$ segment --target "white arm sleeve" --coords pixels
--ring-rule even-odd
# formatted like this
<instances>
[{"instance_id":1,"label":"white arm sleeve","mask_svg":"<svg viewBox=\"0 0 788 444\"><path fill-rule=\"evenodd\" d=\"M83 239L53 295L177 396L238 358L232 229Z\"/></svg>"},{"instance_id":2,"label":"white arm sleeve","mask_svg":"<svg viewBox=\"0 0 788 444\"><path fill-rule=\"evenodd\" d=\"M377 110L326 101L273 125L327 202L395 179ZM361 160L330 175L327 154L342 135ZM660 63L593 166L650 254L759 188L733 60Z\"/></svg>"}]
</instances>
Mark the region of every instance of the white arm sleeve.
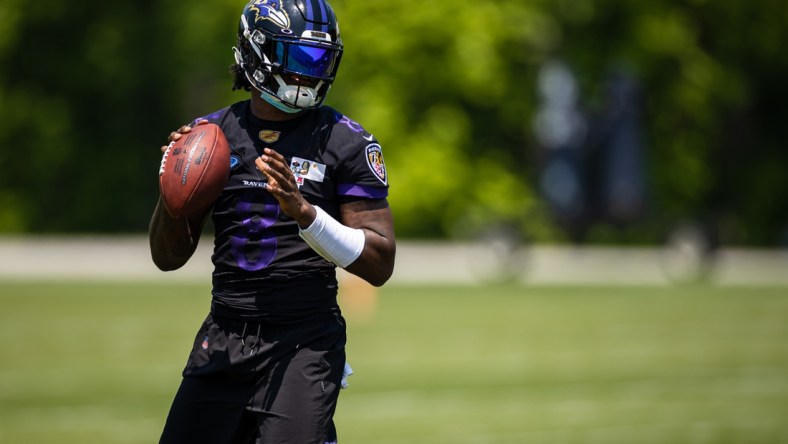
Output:
<instances>
[{"instance_id":1,"label":"white arm sleeve","mask_svg":"<svg viewBox=\"0 0 788 444\"><path fill-rule=\"evenodd\" d=\"M365 244L365 235L363 230L351 228L340 223L319 207L315 205L317 216L311 225L305 229L299 229L299 235L321 256L342 268L347 267L361 255Z\"/></svg>"}]
</instances>

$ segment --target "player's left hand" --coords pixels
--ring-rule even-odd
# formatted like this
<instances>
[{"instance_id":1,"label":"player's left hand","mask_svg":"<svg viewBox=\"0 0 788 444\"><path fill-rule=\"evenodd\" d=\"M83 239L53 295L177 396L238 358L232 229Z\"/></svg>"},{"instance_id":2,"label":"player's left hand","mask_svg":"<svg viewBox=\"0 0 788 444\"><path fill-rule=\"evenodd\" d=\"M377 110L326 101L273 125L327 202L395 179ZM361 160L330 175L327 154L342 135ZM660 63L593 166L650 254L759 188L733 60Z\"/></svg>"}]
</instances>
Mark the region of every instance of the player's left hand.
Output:
<instances>
[{"instance_id":1,"label":"player's left hand","mask_svg":"<svg viewBox=\"0 0 788 444\"><path fill-rule=\"evenodd\" d=\"M170 144L178 140L185 134L187 134L192 131L192 127L188 125L183 125L178 129L169 133L167 140ZM195 126L196 126L210 122L206 119L200 119L196 122ZM161 148L161 152L164 153L167 149L169 145L163 145Z\"/></svg>"},{"instance_id":2,"label":"player's left hand","mask_svg":"<svg viewBox=\"0 0 788 444\"><path fill-rule=\"evenodd\" d=\"M255 160L256 168L267 177L266 188L277 200L283 212L297 221L302 228L308 227L314 220L316 216L316 210L304 198L300 192L294 175L287 161L281 154L270 148L265 148L263 155Z\"/></svg>"}]
</instances>

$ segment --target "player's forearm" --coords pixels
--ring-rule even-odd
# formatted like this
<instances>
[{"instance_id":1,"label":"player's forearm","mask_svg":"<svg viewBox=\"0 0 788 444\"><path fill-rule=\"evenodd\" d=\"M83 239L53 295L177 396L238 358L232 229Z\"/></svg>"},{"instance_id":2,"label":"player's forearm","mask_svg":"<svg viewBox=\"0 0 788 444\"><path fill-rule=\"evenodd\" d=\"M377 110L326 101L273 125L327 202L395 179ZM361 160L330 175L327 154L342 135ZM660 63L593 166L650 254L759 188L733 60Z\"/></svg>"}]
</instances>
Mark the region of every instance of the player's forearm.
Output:
<instances>
[{"instance_id":1,"label":"player's forearm","mask_svg":"<svg viewBox=\"0 0 788 444\"><path fill-rule=\"evenodd\" d=\"M378 233L369 230L365 230L365 243L364 248L360 256L355 261L345 268L349 272L360 277L369 283L374 286L381 286L386 283L393 273L394 267L396 247L394 239L385 237Z\"/></svg>"},{"instance_id":2,"label":"player's forearm","mask_svg":"<svg viewBox=\"0 0 788 444\"><path fill-rule=\"evenodd\" d=\"M382 286L392 275L394 268L396 248L393 215L385 199L384 199L376 201L360 201L350 204L342 205L341 210L343 223L350 227L362 229L365 237L364 246L360 256L344 269L358 276L375 286Z\"/></svg>"},{"instance_id":3,"label":"player's forearm","mask_svg":"<svg viewBox=\"0 0 788 444\"><path fill-rule=\"evenodd\" d=\"M149 240L152 259L156 266L163 271L169 271L177 269L183 266L193 254L196 249L201 232L202 220L185 219L175 219L168 215L160 200L151 219L149 227Z\"/></svg>"},{"instance_id":4,"label":"player's forearm","mask_svg":"<svg viewBox=\"0 0 788 444\"><path fill-rule=\"evenodd\" d=\"M310 205L314 214L310 223L308 218L304 218L305 223L299 222L299 234L316 253L340 267L362 278L374 286L381 286L389 279L393 271L395 250L393 223L390 209L385 199L377 202L361 201L341 206L342 222L338 221L319 207Z\"/></svg>"}]
</instances>

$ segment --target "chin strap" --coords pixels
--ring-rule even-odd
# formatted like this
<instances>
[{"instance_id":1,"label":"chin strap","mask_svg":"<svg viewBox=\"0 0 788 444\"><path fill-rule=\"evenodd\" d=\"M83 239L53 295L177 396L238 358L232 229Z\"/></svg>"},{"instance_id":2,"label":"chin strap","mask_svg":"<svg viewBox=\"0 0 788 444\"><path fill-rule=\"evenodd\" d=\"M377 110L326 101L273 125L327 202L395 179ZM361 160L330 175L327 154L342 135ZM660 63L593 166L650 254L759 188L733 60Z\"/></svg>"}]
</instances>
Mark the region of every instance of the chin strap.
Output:
<instances>
[{"instance_id":1,"label":"chin strap","mask_svg":"<svg viewBox=\"0 0 788 444\"><path fill-rule=\"evenodd\" d=\"M277 98L286 103L301 108L310 108L318 105L318 95L317 90L323 85L323 80L320 80L314 88L301 85L287 85L280 75L273 75L273 77L279 85L276 96Z\"/></svg>"},{"instance_id":2,"label":"chin strap","mask_svg":"<svg viewBox=\"0 0 788 444\"><path fill-rule=\"evenodd\" d=\"M295 114L304 110L285 105L279 98L265 91L261 90L260 93L260 97L265 100L265 101L279 110L291 114Z\"/></svg>"}]
</instances>

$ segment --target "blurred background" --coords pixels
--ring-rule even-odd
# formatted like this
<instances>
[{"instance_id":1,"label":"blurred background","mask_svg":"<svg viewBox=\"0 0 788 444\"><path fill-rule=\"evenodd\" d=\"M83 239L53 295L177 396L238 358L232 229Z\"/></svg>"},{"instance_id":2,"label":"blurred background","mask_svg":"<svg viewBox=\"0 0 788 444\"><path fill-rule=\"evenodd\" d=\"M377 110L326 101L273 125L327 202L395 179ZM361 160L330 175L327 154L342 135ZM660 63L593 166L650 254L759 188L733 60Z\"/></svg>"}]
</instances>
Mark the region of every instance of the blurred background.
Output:
<instances>
[{"instance_id":1,"label":"blurred background","mask_svg":"<svg viewBox=\"0 0 788 444\"><path fill-rule=\"evenodd\" d=\"M341 301L351 325L349 351L356 370L337 417L348 443L516 443L521 442L788 443L788 124L788 9L783 1L506 0L495 2L333 0L346 50L327 103L364 125L383 145L400 249L391 284L378 291L343 274ZM0 302L0 344L0 443L156 442L194 332L209 306L210 244L206 239L186 269L162 275L150 263L145 232L158 192L159 149L172 129L248 96L231 90L230 65L242 0L80 2L3 0L0 4Z\"/></svg>"},{"instance_id":2,"label":"blurred background","mask_svg":"<svg viewBox=\"0 0 788 444\"><path fill-rule=\"evenodd\" d=\"M586 1L398 2L334 0L346 48L339 75L327 102L361 123L381 140L394 188L391 198L400 238L447 239L473 235L490 226L505 226L527 242L657 244L666 240L677 227L694 227L715 244L779 247L788 244L788 160L786 115L788 63L784 46L788 22L784 1ZM156 175L161 146L170 130L247 96L232 90L229 72L241 2L225 0L184 2L163 0L103 2L85 0L75 4L47 0L34 2L5 0L0 8L0 209L0 233L144 233L149 213L156 200Z\"/></svg>"}]
</instances>

